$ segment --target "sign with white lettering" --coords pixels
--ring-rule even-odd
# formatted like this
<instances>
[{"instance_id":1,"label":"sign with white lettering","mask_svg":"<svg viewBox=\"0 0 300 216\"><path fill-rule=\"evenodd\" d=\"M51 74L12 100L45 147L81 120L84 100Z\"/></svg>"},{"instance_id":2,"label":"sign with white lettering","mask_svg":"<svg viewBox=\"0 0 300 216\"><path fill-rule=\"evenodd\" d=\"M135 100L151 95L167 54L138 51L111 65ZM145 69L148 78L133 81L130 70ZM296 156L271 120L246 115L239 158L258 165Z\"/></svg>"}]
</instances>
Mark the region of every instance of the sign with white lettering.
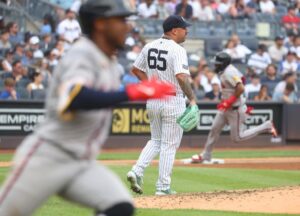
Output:
<instances>
[{"instance_id":1,"label":"sign with white lettering","mask_svg":"<svg viewBox=\"0 0 300 216\"><path fill-rule=\"evenodd\" d=\"M44 114L45 110L43 109L18 108L0 108L0 134L2 135L19 134L26 134L33 131L37 124L44 120Z\"/></svg>"}]
</instances>

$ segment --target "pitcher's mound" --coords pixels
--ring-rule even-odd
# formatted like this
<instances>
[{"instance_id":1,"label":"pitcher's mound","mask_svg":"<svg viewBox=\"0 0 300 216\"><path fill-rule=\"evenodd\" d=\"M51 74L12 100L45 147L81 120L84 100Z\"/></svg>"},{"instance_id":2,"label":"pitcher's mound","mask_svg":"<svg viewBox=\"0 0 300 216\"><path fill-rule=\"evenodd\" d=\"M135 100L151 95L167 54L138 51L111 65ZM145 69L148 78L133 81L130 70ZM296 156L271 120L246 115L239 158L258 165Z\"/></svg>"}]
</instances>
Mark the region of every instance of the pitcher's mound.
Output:
<instances>
[{"instance_id":1,"label":"pitcher's mound","mask_svg":"<svg viewBox=\"0 0 300 216\"><path fill-rule=\"evenodd\" d=\"M246 212L273 213L300 214L300 186L289 186L291 187L273 188L254 190L248 190L226 191L203 193L195 193L164 196L136 197L135 199L136 207L141 208L175 209L188 209L211 210Z\"/></svg>"}]
</instances>

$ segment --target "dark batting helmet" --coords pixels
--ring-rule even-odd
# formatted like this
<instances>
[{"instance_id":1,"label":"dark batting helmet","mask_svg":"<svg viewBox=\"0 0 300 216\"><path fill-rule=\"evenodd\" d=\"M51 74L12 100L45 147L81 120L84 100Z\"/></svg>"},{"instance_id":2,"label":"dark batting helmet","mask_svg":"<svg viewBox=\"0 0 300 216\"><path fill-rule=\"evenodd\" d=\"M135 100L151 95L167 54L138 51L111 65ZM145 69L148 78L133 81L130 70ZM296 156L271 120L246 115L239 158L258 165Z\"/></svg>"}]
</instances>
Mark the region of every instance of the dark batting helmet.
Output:
<instances>
[{"instance_id":1,"label":"dark batting helmet","mask_svg":"<svg viewBox=\"0 0 300 216\"><path fill-rule=\"evenodd\" d=\"M215 69L218 74L221 70L222 71L231 63L231 59L230 55L224 52L220 52L216 54L212 62L215 64Z\"/></svg>"},{"instance_id":2,"label":"dark batting helmet","mask_svg":"<svg viewBox=\"0 0 300 216\"><path fill-rule=\"evenodd\" d=\"M130 16L135 14L137 13L131 10L127 0L87 0L86 2L81 5L79 12L79 19L81 24L82 32L89 35L91 33L93 26L93 21L96 19L100 18L119 17L125 17Z\"/></svg>"}]
</instances>

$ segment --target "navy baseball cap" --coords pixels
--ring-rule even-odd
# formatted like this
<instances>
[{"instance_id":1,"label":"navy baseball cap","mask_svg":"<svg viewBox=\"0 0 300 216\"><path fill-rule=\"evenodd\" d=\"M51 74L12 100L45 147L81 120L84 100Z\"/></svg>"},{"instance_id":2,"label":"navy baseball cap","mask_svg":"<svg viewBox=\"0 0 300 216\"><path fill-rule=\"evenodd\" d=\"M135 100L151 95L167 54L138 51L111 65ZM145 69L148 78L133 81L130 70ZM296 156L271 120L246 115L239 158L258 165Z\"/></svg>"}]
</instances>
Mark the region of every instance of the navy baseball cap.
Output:
<instances>
[{"instance_id":1,"label":"navy baseball cap","mask_svg":"<svg viewBox=\"0 0 300 216\"><path fill-rule=\"evenodd\" d=\"M191 26L191 24L185 21L186 20L182 17L177 15L172 15L168 17L164 20L163 24L163 28L164 32L166 32L170 31L174 28L185 28Z\"/></svg>"}]
</instances>

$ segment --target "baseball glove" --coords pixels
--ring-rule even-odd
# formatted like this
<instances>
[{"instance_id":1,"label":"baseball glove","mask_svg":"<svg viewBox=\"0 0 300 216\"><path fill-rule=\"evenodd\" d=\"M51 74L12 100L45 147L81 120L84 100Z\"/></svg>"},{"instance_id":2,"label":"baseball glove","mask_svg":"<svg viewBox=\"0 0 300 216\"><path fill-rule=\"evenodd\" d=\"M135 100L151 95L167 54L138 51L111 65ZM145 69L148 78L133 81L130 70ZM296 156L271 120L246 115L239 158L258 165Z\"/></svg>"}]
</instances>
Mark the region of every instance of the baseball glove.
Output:
<instances>
[{"instance_id":1,"label":"baseball glove","mask_svg":"<svg viewBox=\"0 0 300 216\"><path fill-rule=\"evenodd\" d=\"M199 114L199 110L197 105L191 105L193 106L188 106L182 115L178 117L176 122L178 123L185 132L187 132L191 130L195 127L196 127L200 119Z\"/></svg>"}]
</instances>

